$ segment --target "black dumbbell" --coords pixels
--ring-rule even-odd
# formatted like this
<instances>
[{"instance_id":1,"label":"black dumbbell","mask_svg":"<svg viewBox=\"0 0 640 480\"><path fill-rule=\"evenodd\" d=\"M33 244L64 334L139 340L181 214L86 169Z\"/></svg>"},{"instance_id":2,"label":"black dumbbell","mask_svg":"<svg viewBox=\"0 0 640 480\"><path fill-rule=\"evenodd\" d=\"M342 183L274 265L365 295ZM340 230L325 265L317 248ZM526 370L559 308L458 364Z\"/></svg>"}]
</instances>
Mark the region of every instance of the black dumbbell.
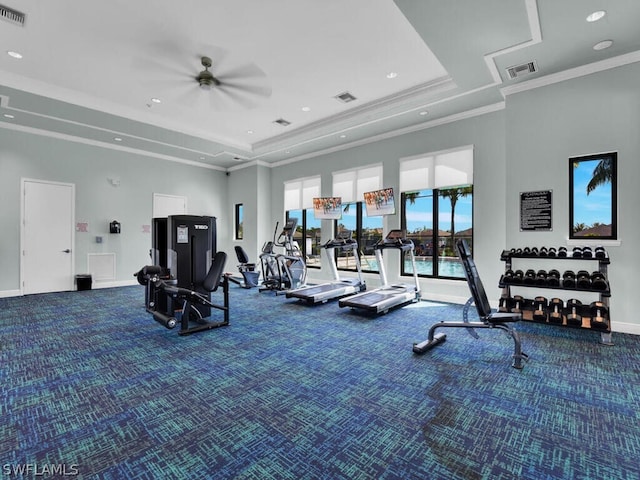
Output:
<instances>
[{"instance_id":1,"label":"black dumbbell","mask_svg":"<svg viewBox=\"0 0 640 480\"><path fill-rule=\"evenodd\" d=\"M604 259L607 257L607 253L603 246L596 246L594 250L594 252L595 258L600 259Z\"/></svg>"},{"instance_id":2,"label":"black dumbbell","mask_svg":"<svg viewBox=\"0 0 640 480\"><path fill-rule=\"evenodd\" d=\"M584 289L590 289L591 287L591 277L588 271L584 270L579 270L576 275L576 284L577 288Z\"/></svg>"},{"instance_id":3,"label":"black dumbbell","mask_svg":"<svg viewBox=\"0 0 640 480\"><path fill-rule=\"evenodd\" d=\"M536 285L544 286L547 285L547 272L544 270L538 270L535 281Z\"/></svg>"},{"instance_id":4,"label":"black dumbbell","mask_svg":"<svg viewBox=\"0 0 640 480\"><path fill-rule=\"evenodd\" d=\"M609 326L609 319L608 321L609 312L608 308L603 302L598 301L591 303L590 308L591 314L590 325L591 323L591 328L601 330L608 330Z\"/></svg>"},{"instance_id":5,"label":"black dumbbell","mask_svg":"<svg viewBox=\"0 0 640 480\"><path fill-rule=\"evenodd\" d=\"M582 257L585 258L593 258L593 252L590 246L585 246L583 247L582 248Z\"/></svg>"},{"instance_id":6,"label":"black dumbbell","mask_svg":"<svg viewBox=\"0 0 640 480\"><path fill-rule=\"evenodd\" d=\"M565 288L575 288L576 286L576 277L574 272L570 270L568 270L564 272L562 282L562 287Z\"/></svg>"},{"instance_id":7,"label":"black dumbbell","mask_svg":"<svg viewBox=\"0 0 640 480\"><path fill-rule=\"evenodd\" d=\"M580 247L574 247L572 251L572 257L577 258L581 258L582 256L582 248Z\"/></svg>"},{"instance_id":8,"label":"black dumbbell","mask_svg":"<svg viewBox=\"0 0 640 480\"><path fill-rule=\"evenodd\" d=\"M527 285L533 285L535 282L536 274L535 270L531 269L528 269L524 274L523 283Z\"/></svg>"},{"instance_id":9,"label":"black dumbbell","mask_svg":"<svg viewBox=\"0 0 640 480\"><path fill-rule=\"evenodd\" d=\"M531 256L535 256L535 257L539 256L539 249L536 247L532 247L531 250Z\"/></svg>"},{"instance_id":10,"label":"black dumbbell","mask_svg":"<svg viewBox=\"0 0 640 480\"><path fill-rule=\"evenodd\" d=\"M534 301L534 305L533 320L537 322L546 322L548 317L547 309L548 303L547 298L540 296L539 297L535 297Z\"/></svg>"},{"instance_id":11,"label":"black dumbbell","mask_svg":"<svg viewBox=\"0 0 640 480\"><path fill-rule=\"evenodd\" d=\"M519 269L515 271L513 275L513 282L511 283L517 284L521 284L523 283L524 273L522 270Z\"/></svg>"},{"instance_id":12,"label":"black dumbbell","mask_svg":"<svg viewBox=\"0 0 640 480\"><path fill-rule=\"evenodd\" d=\"M500 299L499 304L498 311L507 313L510 312L514 302L513 303L513 298L512 298L508 296L502 296Z\"/></svg>"},{"instance_id":13,"label":"black dumbbell","mask_svg":"<svg viewBox=\"0 0 640 480\"><path fill-rule=\"evenodd\" d=\"M511 308L511 312L514 313L519 313L521 314L524 307L525 299L521 296L517 295L513 297L513 304Z\"/></svg>"},{"instance_id":14,"label":"black dumbbell","mask_svg":"<svg viewBox=\"0 0 640 480\"><path fill-rule=\"evenodd\" d=\"M556 257L557 255L557 251L555 247L549 247L547 251L547 255L550 257Z\"/></svg>"},{"instance_id":15,"label":"black dumbbell","mask_svg":"<svg viewBox=\"0 0 640 480\"><path fill-rule=\"evenodd\" d=\"M506 270L503 276L502 281L505 284L509 284L514 283L513 281L514 277L514 273L513 270L509 269L507 270Z\"/></svg>"},{"instance_id":16,"label":"black dumbbell","mask_svg":"<svg viewBox=\"0 0 640 480\"><path fill-rule=\"evenodd\" d=\"M608 284L605 276L602 272L594 271L591 275L591 286L594 290L603 291L607 290Z\"/></svg>"},{"instance_id":17,"label":"black dumbbell","mask_svg":"<svg viewBox=\"0 0 640 480\"><path fill-rule=\"evenodd\" d=\"M528 257L532 256L532 252L530 247L524 247L522 251L522 253L523 255Z\"/></svg>"},{"instance_id":18,"label":"black dumbbell","mask_svg":"<svg viewBox=\"0 0 640 480\"><path fill-rule=\"evenodd\" d=\"M562 324L563 320L562 311L564 307L564 303L562 299L558 298L552 298L549 304L549 314L548 319L549 323Z\"/></svg>"},{"instance_id":19,"label":"black dumbbell","mask_svg":"<svg viewBox=\"0 0 640 480\"><path fill-rule=\"evenodd\" d=\"M566 317L567 319L567 325L578 326L582 326L582 317L577 313L578 309L582 306L582 301L575 299L571 299L567 301L567 308L569 311Z\"/></svg>"},{"instance_id":20,"label":"black dumbbell","mask_svg":"<svg viewBox=\"0 0 640 480\"><path fill-rule=\"evenodd\" d=\"M523 254L523 249L521 248L517 248L515 251L515 255L520 256L524 255Z\"/></svg>"},{"instance_id":21,"label":"black dumbbell","mask_svg":"<svg viewBox=\"0 0 640 480\"><path fill-rule=\"evenodd\" d=\"M557 255L559 257L567 257L567 248L563 246L562 246L558 248Z\"/></svg>"},{"instance_id":22,"label":"black dumbbell","mask_svg":"<svg viewBox=\"0 0 640 480\"><path fill-rule=\"evenodd\" d=\"M560 285L560 272L555 269L551 269L547 274L547 286L554 287L559 287Z\"/></svg>"}]
</instances>

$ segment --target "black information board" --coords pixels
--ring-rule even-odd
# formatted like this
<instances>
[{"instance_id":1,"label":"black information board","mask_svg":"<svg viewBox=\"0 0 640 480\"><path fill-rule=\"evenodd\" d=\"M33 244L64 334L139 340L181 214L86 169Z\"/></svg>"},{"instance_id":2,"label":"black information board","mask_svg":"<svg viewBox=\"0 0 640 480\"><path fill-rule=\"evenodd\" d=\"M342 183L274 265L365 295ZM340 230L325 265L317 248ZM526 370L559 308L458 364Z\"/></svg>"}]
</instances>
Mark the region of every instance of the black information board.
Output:
<instances>
[{"instance_id":1,"label":"black information board","mask_svg":"<svg viewBox=\"0 0 640 480\"><path fill-rule=\"evenodd\" d=\"M548 231L552 230L552 190L545 190L547 191L520 192L520 231Z\"/></svg>"}]
</instances>

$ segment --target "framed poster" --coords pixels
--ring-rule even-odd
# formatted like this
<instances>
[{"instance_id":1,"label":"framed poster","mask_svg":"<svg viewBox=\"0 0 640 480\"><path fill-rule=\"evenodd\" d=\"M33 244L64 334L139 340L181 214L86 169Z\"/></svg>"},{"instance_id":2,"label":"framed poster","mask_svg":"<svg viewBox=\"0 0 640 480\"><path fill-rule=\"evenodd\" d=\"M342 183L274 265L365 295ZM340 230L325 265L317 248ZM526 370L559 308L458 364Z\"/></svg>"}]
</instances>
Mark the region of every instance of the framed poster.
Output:
<instances>
[{"instance_id":1,"label":"framed poster","mask_svg":"<svg viewBox=\"0 0 640 480\"><path fill-rule=\"evenodd\" d=\"M552 190L543 190L545 191L520 192L520 231L552 231Z\"/></svg>"}]
</instances>

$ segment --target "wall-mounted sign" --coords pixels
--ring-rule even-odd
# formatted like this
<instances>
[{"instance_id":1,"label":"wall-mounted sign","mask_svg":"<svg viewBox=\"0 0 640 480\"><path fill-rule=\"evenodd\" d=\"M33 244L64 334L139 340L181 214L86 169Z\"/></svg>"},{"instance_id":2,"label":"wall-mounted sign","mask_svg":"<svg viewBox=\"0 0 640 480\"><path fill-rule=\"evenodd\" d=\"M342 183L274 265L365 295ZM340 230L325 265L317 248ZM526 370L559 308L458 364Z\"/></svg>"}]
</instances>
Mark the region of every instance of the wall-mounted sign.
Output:
<instances>
[{"instance_id":1,"label":"wall-mounted sign","mask_svg":"<svg viewBox=\"0 0 640 480\"><path fill-rule=\"evenodd\" d=\"M546 191L520 192L520 231L552 231L552 190L544 190Z\"/></svg>"}]
</instances>

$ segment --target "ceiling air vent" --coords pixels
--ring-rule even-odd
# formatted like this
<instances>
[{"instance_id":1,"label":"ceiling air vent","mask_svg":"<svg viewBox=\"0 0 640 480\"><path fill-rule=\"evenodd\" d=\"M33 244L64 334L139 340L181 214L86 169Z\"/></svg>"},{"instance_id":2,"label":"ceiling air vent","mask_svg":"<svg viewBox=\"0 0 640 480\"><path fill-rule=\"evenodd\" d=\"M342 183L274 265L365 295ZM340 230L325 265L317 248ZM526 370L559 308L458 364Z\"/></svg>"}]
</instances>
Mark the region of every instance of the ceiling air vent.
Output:
<instances>
[{"instance_id":1,"label":"ceiling air vent","mask_svg":"<svg viewBox=\"0 0 640 480\"><path fill-rule=\"evenodd\" d=\"M518 65L509 67L506 69L510 79L514 79L537 72L538 70L536 63L534 61Z\"/></svg>"},{"instance_id":2,"label":"ceiling air vent","mask_svg":"<svg viewBox=\"0 0 640 480\"><path fill-rule=\"evenodd\" d=\"M290 125L292 123L282 118L281 118L276 120L272 123L275 123L285 127Z\"/></svg>"},{"instance_id":3,"label":"ceiling air vent","mask_svg":"<svg viewBox=\"0 0 640 480\"><path fill-rule=\"evenodd\" d=\"M348 92L345 92L333 97L340 101L344 103L348 103L352 101L356 100L356 97L352 95L352 94Z\"/></svg>"},{"instance_id":4,"label":"ceiling air vent","mask_svg":"<svg viewBox=\"0 0 640 480\"><path fill-rule=\"evenodd\" d=\"M23 13L0 4L0 18L20 26L24 26L25 20L26 15Z\"/></svg>"}]
</instances>

